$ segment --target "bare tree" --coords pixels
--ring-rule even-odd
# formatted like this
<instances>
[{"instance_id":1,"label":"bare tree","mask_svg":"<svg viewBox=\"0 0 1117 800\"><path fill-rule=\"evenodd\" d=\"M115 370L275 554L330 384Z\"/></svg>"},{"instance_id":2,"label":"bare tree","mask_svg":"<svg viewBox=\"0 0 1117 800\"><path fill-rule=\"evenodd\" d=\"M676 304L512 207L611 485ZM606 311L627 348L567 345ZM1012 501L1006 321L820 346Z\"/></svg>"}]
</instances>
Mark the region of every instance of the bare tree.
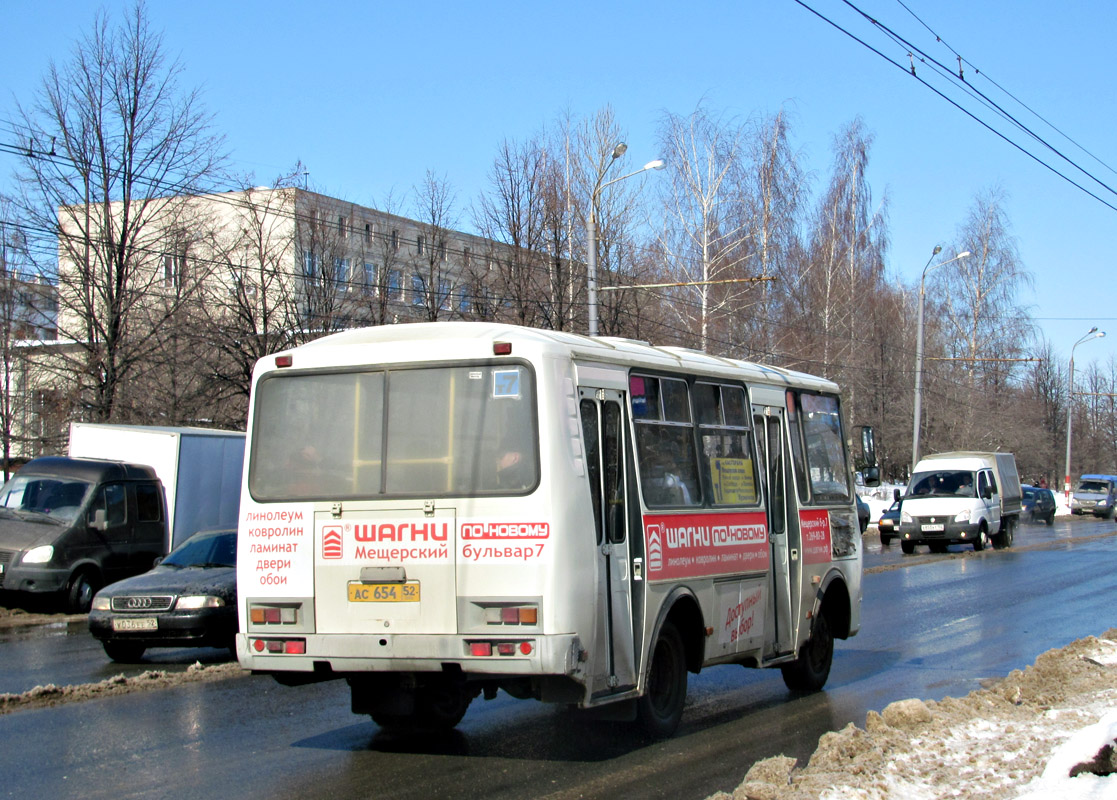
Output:
<instances>
[{"instance_id":1,"label":"bare tree","mask_svg":"<svg viewBox=\"0 0 1117 800\"><path fill-rule=\"evenodd\" d=\"M806 191L806 178L789 143L789 124L783 111L772 117L756 122L747 140L749 151L749 169L745 179L751 236L744 244L754 252L750 265L758 277L773 278L790 274L792 264L801 250L799 234L802 199ZM774 282L765 280L756 289L750 289L748 298L760 294L759 303L752 303L752 313L746 306L734 314L741 328L732 337L745 355L770 360L782 343L787 330L782 324L783 315L777 313L783 289Z\"/></svg>"},{"instance_id":2,"label":"bare tree","mask_svg":"<svg viewBox=\"0 0 1117 800\"><path fill-rule=\"evenodd\" d=\"M697 284L681 290L677 309L700 349L709 349L713 321L716 316L737 305L745 290L741 284L723 283L730 279L747 278L746 266L751 254L743 245L750 234L747 224L747 212L742 208L745 198L745 131L742 125L713 114L702 105L686 117L668 113L662 121L660 136L664 156L671 166L671 184L664 193L665 220L660 242L667 269L680 281Z\"/></svg>"},{"instance_id":3,"label":"bare tree","mask_svg":"<svg viewBox=\"0 0 1117 800\"><path fill-rule=\"evenodd\" d=\"M119 26L111 28L107 16L99 13L90 32L79 41L69 62L59 65L52 62L32 107L19 109L22 158L20 212L29 225L56 235L59 255L59 332L76 342L80 355L69 367L86 391L84 402L91 417L101 420L118 419L121 388L144 364L158 343L154 337L164 312L176 310L175 304L152 306L151 297L163 293L165 255L170 271L184 269L197 226L183 197L205 188L222 166L221 139L212 133L210 117L202 108L196 91L180 92L181 64L166 58L161 35L150 29L143 2L133 6ZM179 240L168 243L155 230L178 230Z\"/></svg>"},{"instance_id":4,"label":"bare tree","mask_svg":"<svg viewBox=\"0 0 1117 800\"><path fill-rule=\"evenodd\" d=\"M422 183L414 189L415 217L418 222L415 241L410 244L414 302L421 310L425 320L434 321L451 317L454 312L453 298L459 281L458 271L451 268L453 228L458 224L454 208L455 194L445 177L438 177L428 169Z\"/></svg>"},{"instance_id":5,"label":"bare tree","mask_svg":"<svg viewBox=\"0 0 1117 800\"><path fill-rule=\"evenodd\" d=\"M968 251L971 255L931 274L929 282L933 293L942 300L947 356L960 360L952 362L954 383L967 387L961 417L964 438L975 440L995 430L994 421L1002 418L1004 396L1020 366L1010 359L1023 357L1033 338L1031 316L1018 300L1021 290L1031 287L1032 277L1021 262L1004 207L1005 197L1002 190L995 188L977 196L966 220L962 225L954 252Z\"/></svg>"},{"instance_id":6,"label":"bare tree","mask_svg":"<svg viewBox=\"0 0 1117 800\"><path fill-rule=\"evenodd\" d=\"M535 325L538 319L540 302L547 294L542 278L545 273L544 180L546 161L542 149L536 139L520 145L505 139L490 171L491 192L482 196L475 212L475 224L494 244L480 261L470 267L470 283L474 292L481 292L474 300L482 309L482 318L492 311L523 325ZM490 308L489 293L496 297L496 308Z\"/></svg>"},{"instance_id":7,"label":"bare tree","mask_svg":"<svg viewBox=\"0 0 1117 800\"><path fill-rule=\"evenodd\" d=\"M254 365L262 356L294 345L299 318L293 271L295 262L293 177L297 172L275 179L274 189L249 187L230 197L224 224L214 228L209 246L215 266L212 277L204 289L205 302L200 305L205 317L198 328L202 345L199 352L207 366L214 417L224 417L220 424L226 425L228 419L236 420L235 428L243 425Z\"/></svg>"}]
</instances>

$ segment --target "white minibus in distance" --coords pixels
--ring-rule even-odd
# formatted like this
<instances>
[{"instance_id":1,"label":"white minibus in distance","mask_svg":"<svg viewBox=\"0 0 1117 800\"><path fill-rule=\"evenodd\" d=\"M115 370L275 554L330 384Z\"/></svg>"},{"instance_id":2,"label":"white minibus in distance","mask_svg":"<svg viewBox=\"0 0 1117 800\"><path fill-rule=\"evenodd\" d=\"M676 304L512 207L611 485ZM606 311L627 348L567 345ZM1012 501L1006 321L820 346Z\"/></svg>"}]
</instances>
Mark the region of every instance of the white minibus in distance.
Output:
<instances>
[{"instance_id":1,"label":"white minibus in distance","mask_svg":"<svg viewBox=\"0 0 1117 800\"><path fill-rule=\"evenodd\" d=\"M485 323L439 321L345 331L260 360L255 369L238 540L239 660L244 667L290 685L344 677L351 687L352 709L389 728L455 727L477 695L509 694L588 709L608 718L637 719L654 736L669 736L679 723L687 692L687 673L722 664L780 668L791 690L819 690L828 678L835 639L853 636L860 625L862 551L850 454L836 384L807 374L641 342ZM864 429L865 458L873 465L871 429Z\"/></svg>"}]
</instances>

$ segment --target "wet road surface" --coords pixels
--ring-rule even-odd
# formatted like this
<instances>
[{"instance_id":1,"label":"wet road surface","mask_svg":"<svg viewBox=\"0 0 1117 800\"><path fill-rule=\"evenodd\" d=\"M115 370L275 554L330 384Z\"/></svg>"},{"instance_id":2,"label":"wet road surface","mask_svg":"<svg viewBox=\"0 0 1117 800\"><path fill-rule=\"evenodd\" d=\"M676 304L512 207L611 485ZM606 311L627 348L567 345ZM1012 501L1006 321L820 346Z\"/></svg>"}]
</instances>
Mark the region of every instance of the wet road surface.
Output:
<instances>
[{"instance_id":1,"label":"wet road surface","mask_svg":"<svg viewBox=\"0 0 1117 800\"><path fill-rule=\"evenodd\" d=\"M930 555L923 547L910 557L867 537L862 632L838 646L827 691L803 697L789 696L778 673L719 666L692 677L687 708L677 737L655 745L638 741L625 726L586 722L558 708L501 696L493 702L476 701L457 731L445 737L391 738L366 719L349 714L347 689L342 681L291 690L264 678L246 677L0 716L0 738L20 746L0 748L4 793L9 796L190 797L234 793L239 797L351 796L496 798L629 796L703 798L720 789L731 791L754 760L779 753L806 758L823 732L864 722L865 712L901 698L958 696L1032 662L1040 652L1117 625L1113 596L1117 586L1117 527L1111 522L1059 520L1055 526L1022 525L1012 550ZM27 641L0 642L5 665L9 648ZM57 634L57 642L83 637Z\"/></svg>"}]
</instances>

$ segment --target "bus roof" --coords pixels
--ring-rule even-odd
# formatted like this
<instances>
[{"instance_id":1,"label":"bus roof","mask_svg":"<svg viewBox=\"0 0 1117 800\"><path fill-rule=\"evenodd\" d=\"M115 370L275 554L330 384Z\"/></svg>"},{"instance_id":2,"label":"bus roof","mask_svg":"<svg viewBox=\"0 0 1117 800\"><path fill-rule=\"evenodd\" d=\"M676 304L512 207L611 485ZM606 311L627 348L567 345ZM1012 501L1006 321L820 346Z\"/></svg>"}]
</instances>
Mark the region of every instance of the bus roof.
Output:
<instances>
[{"instance_id":1,"label":"bus roof","mask_svg":"<svg viewBox=\"0 0 1117 800\"><path fill-rule=\"evenodd\" d=\"M531 328L501 323L449 321L398 324L351 329L320 338L287 352L293 355L303 351L324 356L327 347L348 353L344 363L379 363L385 360L382 351L353 354L349 348L366 349L370 346L439 343L438 352L447 357L464 356L480 342L486 343L485 352L491 354L489 343L500 341L518 342L540 351L567 356L576 360L620 364L651 369L678 370L711 376L720 376L836 393L839 389L833 381L792 370L714 355L683 347L653 345L647 342L617 337L592 337L569 332ZM406 360L401 358L391 357L387 361ZM270 357L264 361L274 363Z\"/></svg>"}]
</instances>

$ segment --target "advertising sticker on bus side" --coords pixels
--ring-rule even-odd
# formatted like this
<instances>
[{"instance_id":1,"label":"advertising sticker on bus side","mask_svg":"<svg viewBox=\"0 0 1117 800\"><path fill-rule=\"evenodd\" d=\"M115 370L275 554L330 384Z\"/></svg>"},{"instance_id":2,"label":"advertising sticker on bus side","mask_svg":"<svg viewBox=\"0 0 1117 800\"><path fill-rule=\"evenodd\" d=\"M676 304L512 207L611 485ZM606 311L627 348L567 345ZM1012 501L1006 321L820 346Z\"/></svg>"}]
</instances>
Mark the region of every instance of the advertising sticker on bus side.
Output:
<instances>
[{"instance_id":1,"label":"advertising sticker on bus side","mask_svg":"<svg viewBox=\"0 0 1117 800\"><path fill-rule=\"evenodd\" d=\"M645 515L644 527L648 564L649 580L686 578L767 570L769 565L768 533L765 514L761 512L741 513L660 515Z\"/></svg>"}]
</instances>

